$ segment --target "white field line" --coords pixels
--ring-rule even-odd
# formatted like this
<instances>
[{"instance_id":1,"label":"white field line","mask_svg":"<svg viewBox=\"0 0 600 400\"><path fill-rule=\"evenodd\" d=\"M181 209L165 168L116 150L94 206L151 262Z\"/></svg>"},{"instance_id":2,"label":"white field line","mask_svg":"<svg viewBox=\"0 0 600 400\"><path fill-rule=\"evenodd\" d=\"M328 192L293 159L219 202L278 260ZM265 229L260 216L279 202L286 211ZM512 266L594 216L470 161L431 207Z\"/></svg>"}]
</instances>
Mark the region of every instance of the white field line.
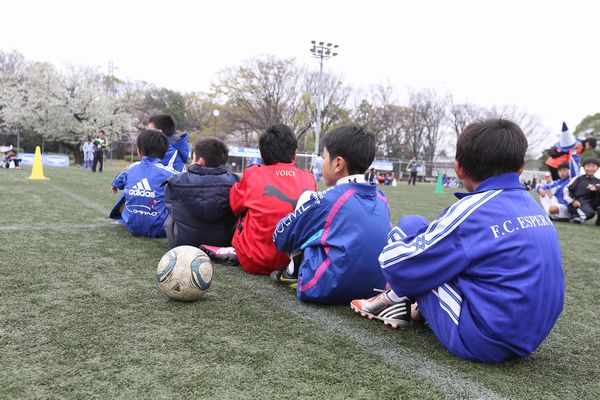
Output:
<instances>
[{"instance_id":1,"label":"white field line","mask_svg":"<svg viewBox=\"0 0 600 400\"><path fill-rule=\"evenodd\" d=\"M218 265L215 274L227 275L235 279L240 284L261 297L264 301L272 300L275 305L287 313L315 324L329 333L350 339L359 348L363 351L377 356L389 364L404 371L409 375L421 380L426 384L438 390L449 398L474 399L504 399L504 397L496 393L482 384L464 377L459 373L434 361L428 359L426 355L414 351L400 345L391 338L379 336L360 327L360 323L365 321L349 322L347 318L340 316L328 311L325 307L313 306L301 303L292 292L288 293L272 286L269 282L256 276L244 275L243 279L239 279L242 272L231 267Z\"/></svg>"},{"instance_id":2,"label":"white field line","mask_svg":"<svg viewBox=\"0 0 600 400\"><path fill-rule=\"evenodd\" d=\"M4 226L0 226L0 232L36 231L40 231L47 230L67 232L78 230L96 229L103 226L102 224L81 224L59 223L45 223L33 224L22 224L10 225ZM108 222L105 226L112 226Z\"/></svg>"},{"instance_id":3,"label":"white field line","mask_svg":"<svg viewBox=\"0 0 600 400\"><path fill-rule=\"evenodd\" d=\"M55 189L63 194L68 197L82 204L87 207L95 210L107 217L109 216L110 210L99 204L85 197L78 195L50 182L44 182L49 186Z\"/></svg>"}]
</instances>

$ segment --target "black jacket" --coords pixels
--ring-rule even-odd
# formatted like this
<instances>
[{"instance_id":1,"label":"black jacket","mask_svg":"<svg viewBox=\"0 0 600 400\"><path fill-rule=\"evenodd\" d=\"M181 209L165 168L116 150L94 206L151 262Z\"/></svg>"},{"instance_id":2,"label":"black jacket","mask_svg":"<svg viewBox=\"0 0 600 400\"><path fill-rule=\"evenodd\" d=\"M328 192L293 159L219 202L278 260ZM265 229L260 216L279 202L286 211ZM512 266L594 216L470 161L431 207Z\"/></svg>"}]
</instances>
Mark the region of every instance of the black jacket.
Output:
<instances>
[{"instance_id":1,"label":"black jacket","mask_svg":"<svg viewBox=\"0 0 600 400\"><path fill-rule=\"evenodd\" d=\"M213 168L191 165L188 171L174 176L167 181L165 189L165 203L176 227L175 231L177 237L173 239L177 246L184 245L198 246L202 244L217 246L230 246L236 223L236 219L231 210L229 202L229 192L232 185L240 179L237 175L228 173L225 165Z\"/></svg>"},{"instance_id":2,"label":"black jacket","mask_svg":"<svg viewBox=\"0 0 600 400\"><path fill-rule=\"evenodd\" d=\"M581 175L573 180L565 189L563 196L566 202L570 205L574 200L587 201L591 201L600 196L600 179L590 176L585 175ZM593 192L588 189L588 185L596 185L597 190Z\"/></svg>"}]
</instances>

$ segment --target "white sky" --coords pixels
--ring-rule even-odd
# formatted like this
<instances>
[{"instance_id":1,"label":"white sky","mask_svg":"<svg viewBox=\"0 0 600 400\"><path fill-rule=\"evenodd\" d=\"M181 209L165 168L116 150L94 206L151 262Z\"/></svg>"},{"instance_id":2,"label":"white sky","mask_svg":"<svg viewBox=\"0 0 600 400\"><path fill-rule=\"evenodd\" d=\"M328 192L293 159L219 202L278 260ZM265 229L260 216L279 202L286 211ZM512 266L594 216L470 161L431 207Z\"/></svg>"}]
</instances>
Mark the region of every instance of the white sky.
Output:
<instances>
[{"instance_id":1,"label":"white sky","mask_svg":"<svg viewBox=\"0 0 600 400\"><path fill-rule=\"evenodd\" d=\"M219 70L260 54L272 54L278 57L295 57L299 62L318 69L318 61L310 57L310 39L340 44L339 56L327 62L326 70L343 77L347 83L359 87L382 83L396 87L401 94L406 88L434 88L452 93L457 101L468 101L482 106L514 104L539 117L545 125L558 135L563 119L573 130L583 117L600 111L600 3L593 1L516 1L512 0L464 1L376 1L334 0L272 1L268 0L170 1L66 1L62 0L42 1L21 0L3 2L0 8L0 49L20 51L29 60L47 61L59 66L67 63L97 66L106 72L109 60L115 64L117 77L142 80L181 91L207 90Z\"/></svg>"}]
</instances>

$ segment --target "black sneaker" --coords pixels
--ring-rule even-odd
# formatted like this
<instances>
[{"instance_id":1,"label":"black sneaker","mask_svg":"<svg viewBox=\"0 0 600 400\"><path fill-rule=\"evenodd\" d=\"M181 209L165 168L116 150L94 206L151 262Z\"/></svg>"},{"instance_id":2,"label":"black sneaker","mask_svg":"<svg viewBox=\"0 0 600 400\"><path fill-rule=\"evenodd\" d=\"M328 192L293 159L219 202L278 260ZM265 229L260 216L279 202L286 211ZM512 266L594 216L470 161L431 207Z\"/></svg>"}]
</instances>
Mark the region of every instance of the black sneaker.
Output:
<instances>
[{"instance_id":1,"label":"black sneaker","mask_svg":"<svg viewBox=\"0 0 600 400\"><path fill-rule=\"evenodd\" d=\"M272 281L278 284L282 285L287 286L293 289L297 289L297 277L291 276L287 270L287 266L286 266L277 271L273 271L270 275Z\"/></svg>"}]
</instances>

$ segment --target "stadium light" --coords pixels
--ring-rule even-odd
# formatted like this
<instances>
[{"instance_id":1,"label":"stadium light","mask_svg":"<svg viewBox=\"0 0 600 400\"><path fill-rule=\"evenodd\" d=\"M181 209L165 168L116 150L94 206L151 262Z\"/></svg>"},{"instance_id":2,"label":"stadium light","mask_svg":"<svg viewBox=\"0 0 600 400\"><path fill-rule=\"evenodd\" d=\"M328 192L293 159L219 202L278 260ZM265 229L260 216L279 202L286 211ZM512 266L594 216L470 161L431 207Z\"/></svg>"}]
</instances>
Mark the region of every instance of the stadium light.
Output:
<instances>
[{"instance_id":1,"label":"stadium light","mask_svg":"<svg viewBox=\"0 0 600 400\"><path fill-rule=\"evenodd\" d=\"M315 128L315 141L314 154L319 155L319 149L321 129L322 98L323 86L322 78L323 72L323 62L329 58L337 56L338 52L332 52L332 49L336 49L340 46L336 44L328 43L321 41L317 43L315 40L311 40L312 47L310 50L312 56L318 59L320 67L319 72L319 79L318 92L316 96L317 112Z\"/></svg>"}]
</instances>

